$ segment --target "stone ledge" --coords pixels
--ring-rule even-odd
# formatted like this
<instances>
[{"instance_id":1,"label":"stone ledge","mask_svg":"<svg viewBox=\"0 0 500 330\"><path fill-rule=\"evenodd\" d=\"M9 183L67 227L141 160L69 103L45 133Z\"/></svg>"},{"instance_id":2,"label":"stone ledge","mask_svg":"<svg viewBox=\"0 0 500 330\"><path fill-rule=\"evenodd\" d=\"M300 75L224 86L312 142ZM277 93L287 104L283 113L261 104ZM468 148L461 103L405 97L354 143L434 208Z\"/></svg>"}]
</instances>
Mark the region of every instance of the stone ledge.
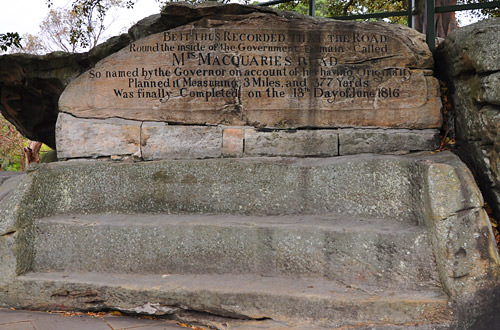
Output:
<instances>
[{"instance_id":1,"label":"stone ledge","mask_svg":"<svg viewBox=\"0 0 500 330\"><path fill-rule=\"evenodd\" d=\"M65 113L60 113L56 125L56 136L57 158L66 158L97 157L105 156L137 154L140 150L141 122L136 121L113 118L105 120L77 118Z\"/></svg>"},{"instance_id":2,"label":"stone ledge","mask_svg":"<svg viewBox=\"0 0 500 330\"><path fill-rule=\"evenodd\" d=\"M244 153L245 156L257 156L261 155L270 156L338 156L338 130L327 129L323 130L283 130L261 131L251 128L245 128Z\"/></svg>"},{"instance_id":3,"label":"stone ledge","mask_svg":"<svg viewBox=\"0 0 500 330\"><path fill-rule=\"evenodd\" d=\"M399 129L341 129L339 132L339 155L349 155L363 153L405 153L412 151L432 150L438 148L440 138L438 130L434 129L417 130Z\"/></svg>"},{"instance_id":4,"label":"stone ledge","mask_svg":"<svg viewBox=\"0 0 500 330\"><path fill-rule=\"evenodd\" d=\"M391 153L402 154L416 151L433 150L439 146L439 131L435 129L416 130L402 129L365 129L361 128L331 129L258 129L246 126L216 126L170 125L160 122L146 122L117 119L84 119L61 113L56 131L58 158L90 158L133 155L146 160L173 159L195 159L229 157L273 156L324 157L365 153ZM82 128L77 135L73 128L77 126Z\"/></svg>"},{"instance_id":5,"label":"stone ledge","mask_svg":"<svg viewBox=\"0 0 500 330\"><path fill-rule=\"evenodd\" d=\"M222 128L213 126L194 126L168 125L164 123L150 122L144 122L141 131L141 138L142 156L145 160L168 159L205 158L217 158L222 156Z\"/></svg>"}]
</instances>

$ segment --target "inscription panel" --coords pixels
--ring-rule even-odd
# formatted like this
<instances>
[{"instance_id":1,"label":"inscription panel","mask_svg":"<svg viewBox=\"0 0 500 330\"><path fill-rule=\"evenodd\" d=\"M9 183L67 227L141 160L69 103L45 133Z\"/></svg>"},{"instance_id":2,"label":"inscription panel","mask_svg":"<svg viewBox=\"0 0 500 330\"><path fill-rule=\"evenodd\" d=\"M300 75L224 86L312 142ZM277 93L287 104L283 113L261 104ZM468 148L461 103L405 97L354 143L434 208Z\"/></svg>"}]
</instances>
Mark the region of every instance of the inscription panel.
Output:
<instances>
[{"instance_id":1,"label":"inscription panel","mask_svg":"<svg viewBox=\"0 0 500 330\"><path fill-rule=\"evenodd\" d=\"M345 29L337 21L332 28L315 30L238 28L221 27L207 28L188 26L156 34L132 43L127 47L103 60L71 83L61 97L59 110L79 116L95 118L118 117L129 119L174 121L183 123L234 124L248 124L256 126L314 126L319 127L356 126L438 127L440 119L436 84L424 75L424 70L406 67L415 62L414 55L404 43L390 35L367 30Z\"/></svg>"}]
</instances>

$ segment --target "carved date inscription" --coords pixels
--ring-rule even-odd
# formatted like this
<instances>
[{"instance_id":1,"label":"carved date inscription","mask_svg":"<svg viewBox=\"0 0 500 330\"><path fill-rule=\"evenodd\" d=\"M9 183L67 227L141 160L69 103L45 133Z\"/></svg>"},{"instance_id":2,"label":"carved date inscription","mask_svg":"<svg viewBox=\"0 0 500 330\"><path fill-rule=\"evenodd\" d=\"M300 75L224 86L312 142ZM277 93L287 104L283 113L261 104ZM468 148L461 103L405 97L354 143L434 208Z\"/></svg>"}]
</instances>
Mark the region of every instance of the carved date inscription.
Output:
<instances>
[{"instance_id":1,"label":"carved date inscription","mask_svg":"<svg viewBox=\"0 0 500 330\"><path fill-rule=\"evenodd\" d=\"M399 55L408 51L404 44L388 35L362 30L323 29L312 31L269 29L237 29L184 27L152 35L132 43L127 47L103 60L72 83L61 99L61 110L83 116L92 117L116 116L130 119L175 120L193 122L242 124L254 117L249 111L282 113L297 110L303 114L308 111L376 111L380 109L404 109L422 107L428 100L427 80L422 71L410 69ZM285 119L290 122L295 121L282 114L283 118L265 119L272 126ZM76 92L83 93L85 98L80 97L75 102Z\"/></svg>"}]
</instances>

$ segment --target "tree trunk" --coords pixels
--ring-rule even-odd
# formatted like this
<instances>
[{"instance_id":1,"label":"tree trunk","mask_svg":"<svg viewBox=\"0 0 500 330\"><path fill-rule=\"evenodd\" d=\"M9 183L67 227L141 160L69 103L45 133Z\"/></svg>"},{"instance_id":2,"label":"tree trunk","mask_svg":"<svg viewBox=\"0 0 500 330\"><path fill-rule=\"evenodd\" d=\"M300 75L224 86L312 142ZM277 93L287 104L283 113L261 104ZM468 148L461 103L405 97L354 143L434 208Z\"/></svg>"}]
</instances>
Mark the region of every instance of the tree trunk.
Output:
<instances>
[{"instance_id":1,"label":"tree trunk","mask_svg":"<svg viewBox=\"0 0 500 330\"><path fill-rule=\"evenodd\" d=\"M435 25L436 37L444 38L452 31L458 27L454 11L449 13L435 14ZM415 5L416 9L421 14L415 15L415 21L414 28L422 33L426 33L426 29L427 23L425 14L426 8L426 0L416 0ZM457 1L455 0L435 0L435 5L436 7L452 5L456 5Z\"/></svg>"}]
</instances>

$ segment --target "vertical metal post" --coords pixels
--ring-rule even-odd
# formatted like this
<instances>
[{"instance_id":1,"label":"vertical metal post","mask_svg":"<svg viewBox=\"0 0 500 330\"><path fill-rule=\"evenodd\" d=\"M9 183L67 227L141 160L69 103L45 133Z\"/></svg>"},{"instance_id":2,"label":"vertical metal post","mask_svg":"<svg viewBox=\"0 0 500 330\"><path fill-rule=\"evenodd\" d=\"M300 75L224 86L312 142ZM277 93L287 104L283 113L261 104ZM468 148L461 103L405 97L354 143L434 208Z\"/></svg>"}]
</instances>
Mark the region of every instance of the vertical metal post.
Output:
<instances>
[{"instance_id":1,"label":"vertical metal post","mask_svg":"<svg viewBox=\"0 0 500 330\"><path fill-rule=\"evenodd\" d=\"M315 16L316 4L316 0L310 0L309 3L309 15L311 16Z\"/></svg>"},{"instance_id":2,"label":"vertical metal post","mask_svg":"<svg viewBox=\"0 0 500 330\"><path fill-rule=\"evenodd\" d=\"M407 4L408 9L407 7L408 12L407 17L407 23L408 27L412 28L413 26L413 1L415 0L407 0L408 6Z\"/></svg>"},{"instance_id":3,"label":"vertical metal post","mask_svg":"<svg viewBox=\"0 0 500 330\"><path fill-rule=\"evenodd\" d=\"M429 47L431 51L435 51L435 0L427 0L426 3L426 40Z\"/></svg>"}]
</instances>

